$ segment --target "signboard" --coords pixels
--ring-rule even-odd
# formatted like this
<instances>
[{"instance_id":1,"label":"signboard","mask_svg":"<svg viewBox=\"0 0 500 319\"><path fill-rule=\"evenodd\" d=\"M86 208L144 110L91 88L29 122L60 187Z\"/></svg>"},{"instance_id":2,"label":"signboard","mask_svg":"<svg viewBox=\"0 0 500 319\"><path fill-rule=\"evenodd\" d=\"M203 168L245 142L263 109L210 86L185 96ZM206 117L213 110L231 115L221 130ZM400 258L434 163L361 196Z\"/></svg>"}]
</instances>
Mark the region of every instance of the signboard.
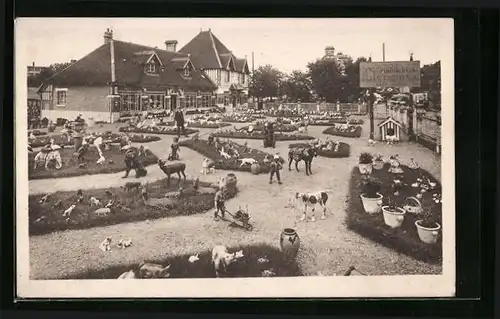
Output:
<instances>
[{"instance_id":1,"label":"signboard","mask_svg":"<svg viewBox=\"0 0 500 319\"><path fill-rule=\"evenodd\" d=\"M398 61L394 62L360 62L360 87L363 88L388 87L420 87L420 61Z\"/></svg>"}]
</instances>

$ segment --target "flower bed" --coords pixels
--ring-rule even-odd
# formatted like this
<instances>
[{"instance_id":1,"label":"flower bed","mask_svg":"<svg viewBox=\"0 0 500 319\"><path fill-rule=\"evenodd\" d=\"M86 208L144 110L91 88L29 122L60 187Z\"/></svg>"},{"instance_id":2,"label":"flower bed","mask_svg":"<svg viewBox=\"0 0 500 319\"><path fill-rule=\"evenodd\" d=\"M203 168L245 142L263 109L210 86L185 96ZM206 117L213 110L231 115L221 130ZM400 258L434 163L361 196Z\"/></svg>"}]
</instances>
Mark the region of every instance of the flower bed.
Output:
<instances>
[{"instance_id":1,"label":"flower bed","mask_svg":"<svg viewBox=\"0 0 500 319\"><path fill-rule=\"evenodd\" d=\"M244 257L228 267L227 277L262 277L264 270L272 269L276 276L280 277L295 276L301 276L302 272L295 260L288 264L281 251L274 247L264 244L259 245L228 247L228 251L231 252L242 250ZM147 262L163 265L172 265L169 269L170 278L215 278L214 267L212 261L211 249L197 253L200 259L194 263L189 263L190 254L181 255L169 257L161 260L148 260ZM102 270L89 270L84 273L74 275L62 278L60 279L117 279L121 274L137 267L137 264L115 266ZM258 258L265 258L270 262L262 263L258 262Z\"/></svg>"},{"instance_id":2,"label":"flower bed","mask_svg":"<svg viewBox=\"0 0 500 319\"><path fill-rule=\"evenodd\" d=\"M297 131L298 129L299 128L295 125L287 124L281 125L275 124L274 127L276 132L288 132L288 133ZM262 131L264 130L264 126L261 124L257 124L259 125L254 125L253 128L256 131ZM248 131L249 126L245 126L241 128L241 130Z\"/></svg>"},{"instance_id":3,"label":"flower bed","mask_svg":"<svg viewBox=\"0 0 500 319\"><path fill-rule=\"evenodd\" d=\"M55 143L62 146L74 145L74 139L68 140L64 135L56 134L58 135L46 136L47 135L37 137L31 143L32 148L42 147L50 143L50 139L54 139ZM129 137L131 142L136 143L147 143L161 140L161 138L157 136L144 135L134 134L130 134ZM102 135L104 142L110 142L114 143L120 142L122 135L114 133L108 133L108 132Z\"/></svg>"},{"instance_id":4,"label":"flower bed","mask_svg":"<svg viewBox=\"0 0 500 319\"><path fill-rule=\"evenodd\" d=\"M350 125L347 131L345 131L335 126L330 127L324 130L322 133L325 134L344 137L349 137L358 138L361 136L362 128L361 126L352 126Z\"/></svg>"},{"instance_id":5,"label":"flower bed","mask_svg":"<svg viewBox=\"0 0 500 319\"><path fill-rule=\"evenodd\" d=\"M245 165L241 166L241 161L239 161L235 158L227 159L220 155L214 146L210 146L207 140L197 140L189 139L180 142L178 145L190 148L215 162L215 169L240 171L251 172L251 165ZM253 158L260 164L260 173L269 173L270 166L266 159L272 159L272 155L255 149L250 149L250 152L242 145L232 142L233 147L235 147L239 154L239 158Z\"/></svg>"},{"instance_id":6,"label":"flower bed","mask_svg":"<svg viewBox=\"0 0 500 319\"><path fill-rule=\"evenodd\" d=\"M34 130L30 130L28 131L28 135L34 134L32 135L36 136L42 136L47 135L47 133L36 129Z\"/></svg>"},{"instance_id":7,"label":"flower bed","mask_svg":"<svg viewBox=\"0 0 500 319\"><path fill-rule=\"evenodd\" d=\"M154 134L173 135L177 135L177 130L171 127L165 126L158 126L154 127L141 128L133 127L120 127L119 130L121 132L128 132L139 133ZM198 130L191 129L186 127L185 132L187 135L192 134L198 132Z\"/></svg>"},{"instance_id":8,"label":"flower bed","mask_svg":"<svg viewBox=\"0 0 500 319\"><path fill-rule=\"evenodd\" d=\"M72 156L76 149L72 148L66 148L60 149L60 153L62 162L62 166L60 169L50 168L46 171L43 164L34 171L34 159L37 152L30 153L28 156L28 180L52 178L59 178L75 176L101 174L121 172L125 170L124 155L120 150L104 150L102 151L106 161L100 165L95 162L99 159L99 155L95 147L90 147L83 162L85 166L84 168L80 168L76 157ZM158 163L157 162L157 158L153 153L149 151L146 156L140 156L139 160L146 166Z\"/></svg>"},{"instance_id":9,"label":"flower bed","mask_svg":"<svg viewBox=\"0 0 500 319\"><path fill-rule=\"evenodd\" d=\"M242 113L244 114L236 114L226 115L222 117L222 121L224 122L235 123L248 123L254 121L258 119L265 119L265 115L252 114L248 114Z\"/></svg>"},{"instance_id":10,"label":"flower bed","mask_svg":"<svg viewBox=\"0 0 500 319\"><path fill-rule=\"evenodd\" d=\"M200 122L191 122L187 123L187 128L203 128L212 129L230 126L232 125L228 123L222 123L208 122L204 123ZM165 122L157 124L160 126L172 126L172 127L176 124L172 121L168 121L170 122Z\"/></svg>"},{"instance_id":11,"label":"flower bed","mask_svg":"<svg viewBox=\"0 0 500 319\"><path fill-rule=\"evenodd\" d=\"M245 132L239 131L228 131L226 132L222 132L214 133L214 135L221 138L248 139L264 139L265 135L260 131L255 131L249 134ZM314 140L315 138L307 135L293 134L285 134L275 133L276 141L285 141L308 140Z\"/></svg>"},{"instance_id":12,"label":"flower bed","mask_svg":"<svg viewBox=\"0 0 500 319\"><path fill-rule=\"evenodd\" d=\"M334 151L334 149L330 150L323 148L325 147L320 147L318 151L318 155L323 157L332 158L345 158L350 156L350 145L346 143L340 142L339 142L338 151ZM289 148L310 147L310 144L304 143L293 143L289 145Z\"/></svg>"},{"instance_id":13,"label":"flower bed","mask_svg":"<svg viewBox=\"0 0 500 319\"><path fill-rule=\"evenodd\" d=\"M127 222L150 220L167 217L198 214L214 208L214 194L200 194L193 191L193 181L187 181L183 184L184 190L184 195L177 199L174 207L170 209L157 209L145 205L142 199L140 191L134 191L126 192L123 188L91 189L83 191L84 201L77 204L68 222L62 215L65 210L77 201L78 196L76 191L66 192L57 192L50 194L50 200L43 205L39 202L43 195L29 195L29 235L37 235L69 229L79 229L104 226ZM158 181L147 184L146 188L149 198L163 198L167 192L178 190L178 185L174 180L168 188L165 178ZM90 198L93 196L101 201L105 206L108 202L108 198L104 191L110 191L116 206L111 213L106 216L94 215L95 207L90 208ZM234 197L238 191L235 187L228 187L228 198ZM59 208L52 207L61 200ZM208 184L200 182L200 186L208 187ZM43 220L39 220L43 216Z\"/></svg>"},{"instance_id":14,"label":"flower bed","mask_svg":"<svg viewBox=\"0 0 500 319\"><path fill-rule=\"evenodd\" d=\"M379 243L400 253L405 254L422 261L430 263L440 263L442 260L442 243L439 237L437 244L425 244L419 238L415 225L415 221L423 218L410 213L406 213L401 227L393 229L385 225L382 213L370 214L365 212L360 196L362 191L358 186L362 179L359 169L355 167L351 174L349 199L346 221L348 228L369 239ZM371 176L379 180L382 185L380 192L384 197L383 201L385 206L387 197L393 198L394 204L399 207L403 207L404 200L408 197L415 197L420 189L411 186L419 176L425 180L428 178L436 183L436 191L440 193L441 186L432 176L432 175L423 169L413 170L406 166L400 165L404 172L402 180L402 183L409 186L399 190L399 196L392 195L394 191L391 186L395 178L394 174L388 172L389 164L385 164L383 169L377 170L373 170ZM424 211L431 211L435 219L441 224L441 207L430 210L434 205L432 198L432 192L428 191L422 195L421 201Z\"/></svg>"},{"instance_id":15,"label":"flower bed","mask_svg":"<svg viewBox=\"0 0 500 319\"><path fill-rule=\"evenodd\" d=\"M312 119L309 124L309 125L318 126L330 126L336 124L345 124L347 123L355 125L360 125L364 124L364 121L360 119L350 119L348 120L344 118L345 119Z\"/></svg>"}]
</instances>

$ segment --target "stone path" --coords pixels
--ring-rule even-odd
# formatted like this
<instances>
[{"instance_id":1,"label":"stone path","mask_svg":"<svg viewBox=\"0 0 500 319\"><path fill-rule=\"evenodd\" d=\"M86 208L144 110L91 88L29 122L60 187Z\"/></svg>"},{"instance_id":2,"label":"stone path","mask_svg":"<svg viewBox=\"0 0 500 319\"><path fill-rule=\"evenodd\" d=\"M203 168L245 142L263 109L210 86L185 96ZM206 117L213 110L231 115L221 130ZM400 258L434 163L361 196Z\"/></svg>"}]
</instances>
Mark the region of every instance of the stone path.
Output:
<instances>
[{"instance_id":1,"label":"stone path","mask_svg":"<svg viewBox=\"0 0 500 319\"><path fill-rule=\"evenodd\" d=\"M283 185L268 184L268 176L237 172L239 195L227 203L228 209L233 212L240 206L248 206L254 230L250 232L228 227L226 223L213 221L211 213L123 224L80 230L73 230L30 237L31 278L56 278L61 275L83 271L88 268L99 269L125 263L138 263L144 260L211 249L215 244L233 245L259 243L266 243L278 247L280 231L285 227L295 227L302 241L300 254L298 258L305 275L315 275L319 272L324 275L331 275L345 271L351 265L368 274L376 275L395 274L435 274L441 272L441 267L423 263L374 243L348 230L344 224L346 198L351 170L356 166L359 154L364 151L386 154L398 153L403 162L409 162L410 157L418 158L420 165L440 179L440 158L421 146L405 144L389 147L385 145L367 146L368 123L365 123L362 139L337 138L351 145L351 157L344 159L315 158L313 165L313 176L307 178L301 166L301 172L283 170ZM330 195L328 206L330 211L327 220L303 223L297 223L301 211L284 207L295 191L309 191L329 189ZM109 187L122 185L121 173L52 180L36 180L30 182L30 193L48 192L91 187ZM104 237L110 235L116 238L131 237L135 245L124 251L113 251L108 254L102 253L97 247ZM186 148L181 148L181 156L186 163L188 179L199 175L203 156ZM147 144L158 156L166 155L172 136L162 136L162 140ZM158 167L152 166L148 168L148 176L141 180L154 181L165 177ZM219 176L226 176L230 171L219 171L214 175L201 176L199 180L214 181ZM290 142L278 142L276 151L285 156ZM309 135L320 136L325 126L310 126ZM260 140L249 140L249 146L265 150Z\"/></svg>"}]
</instances>

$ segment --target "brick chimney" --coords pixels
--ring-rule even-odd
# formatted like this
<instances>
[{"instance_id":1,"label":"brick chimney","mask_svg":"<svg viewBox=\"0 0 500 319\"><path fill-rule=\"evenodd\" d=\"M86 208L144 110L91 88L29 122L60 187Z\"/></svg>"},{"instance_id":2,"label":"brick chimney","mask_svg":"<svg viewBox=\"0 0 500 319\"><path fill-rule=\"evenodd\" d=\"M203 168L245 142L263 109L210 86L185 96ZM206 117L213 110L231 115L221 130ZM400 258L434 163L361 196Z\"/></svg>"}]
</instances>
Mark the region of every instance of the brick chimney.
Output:
<instances>
[{"instance_id":1,"label":"brick chimney","mask_svg":"<svg viewBox=\"0 0 500 319\"><path fill-rule=\"evenodd\" d=\"M172 52L176 52L176 47L178 43L178 41L176 40L166 40L165 43L166 51Z\"/></svg>"},{"instance_id":2,"label":"brick chimney","mask_svg":"<svg viewBox=\"0 0 500 319\"><path fill-rule=\"evenodd\" d=\"M113 40L113 31L108 28L105 32L104 35L104 43L106 44Z\"/></svg>"}]
</instances>

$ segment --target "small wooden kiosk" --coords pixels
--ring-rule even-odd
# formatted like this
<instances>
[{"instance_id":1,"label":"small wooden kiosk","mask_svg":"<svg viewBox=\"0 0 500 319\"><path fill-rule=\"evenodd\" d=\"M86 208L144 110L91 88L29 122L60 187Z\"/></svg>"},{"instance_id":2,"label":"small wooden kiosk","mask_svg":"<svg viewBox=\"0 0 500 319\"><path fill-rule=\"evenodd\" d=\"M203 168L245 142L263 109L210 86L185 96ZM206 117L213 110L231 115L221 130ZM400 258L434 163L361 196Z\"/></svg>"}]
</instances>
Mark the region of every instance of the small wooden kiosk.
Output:
<instances>
[{"instance_id":1,"label":"small wooden kiosk","mask_svg":"<svg viewBox=\"0 0 500 319\"><path fill-rule=\"evenodd\" d=\"M387 136L390 135L395 135L396 137L397 142L401 142L401 134L402 124L397 121L393 118L392 117L388 117L387 119L382 122L378 125L380 132L381 141L385 142L387 140Z\"/></svg>"}]
</instances>

